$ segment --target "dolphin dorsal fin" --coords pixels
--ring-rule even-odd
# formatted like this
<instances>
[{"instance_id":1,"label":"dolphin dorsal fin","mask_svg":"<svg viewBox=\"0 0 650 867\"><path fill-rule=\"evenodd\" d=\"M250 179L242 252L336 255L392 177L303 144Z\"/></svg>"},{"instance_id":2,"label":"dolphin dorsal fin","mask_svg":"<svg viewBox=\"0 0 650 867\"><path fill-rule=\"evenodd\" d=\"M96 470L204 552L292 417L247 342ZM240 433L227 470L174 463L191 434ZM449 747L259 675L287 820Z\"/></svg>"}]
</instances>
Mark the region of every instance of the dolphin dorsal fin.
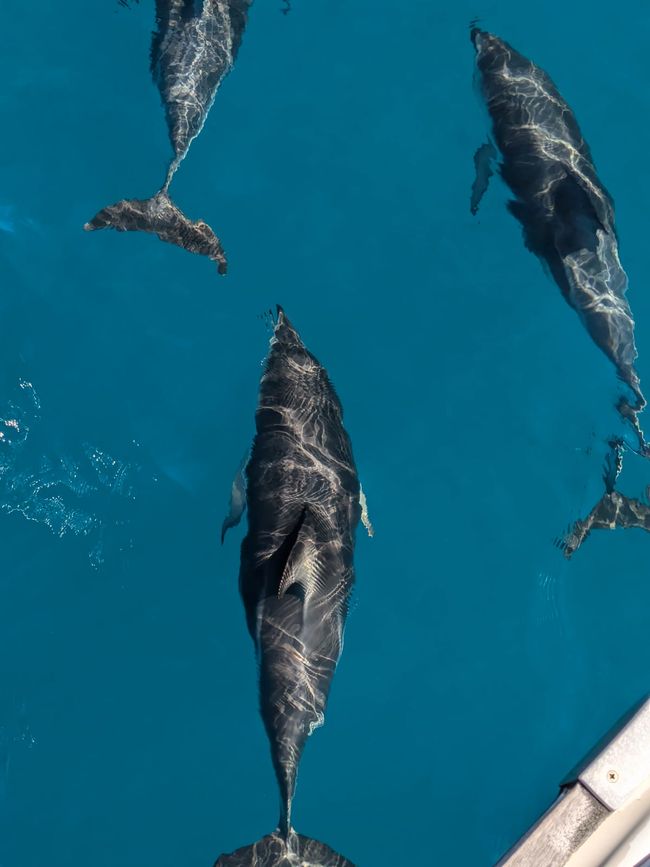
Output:
<instances>
[{"instance_id":1,"label":"dolphin dorsal fin","mask_svg":"<svg viewBox=\"0 0 650 867\"><path fill-rule=\"evenodd\" d=\"M306 599L325 589L327 580L318 546L313 537L314 530L327 531L326 523L317 510L305 505L298 523L293 533L294 539L287 556L278 587L277 596L281 599L293 585L299 585ZM304 526L308 517L308 525Z\"/></svg>"},{"instance_id":2,"label":"dolphin dorsal fin","mask_svg":"<svg viewBox=\"0 0 650 867\"><path fill-rule=\"evenodd\" d=\"M322 588L324 584L322 569L318 556L318 550L312 539L306 537L299 540L293 548L286 564L278 590L278 598L282 598L290 587L294 585L299 585L307 598L316 591Z\"/></svg>"}]
</instances>

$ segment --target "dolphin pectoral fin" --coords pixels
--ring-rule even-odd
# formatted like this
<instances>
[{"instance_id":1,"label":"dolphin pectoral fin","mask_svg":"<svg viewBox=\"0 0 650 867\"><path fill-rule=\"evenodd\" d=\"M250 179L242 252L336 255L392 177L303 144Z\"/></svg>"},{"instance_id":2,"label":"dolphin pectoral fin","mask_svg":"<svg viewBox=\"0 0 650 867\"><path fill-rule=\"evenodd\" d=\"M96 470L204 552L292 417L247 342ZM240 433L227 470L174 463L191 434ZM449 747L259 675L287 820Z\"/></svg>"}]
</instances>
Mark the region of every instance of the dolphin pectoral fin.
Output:
<instances>
[{"instance_id":1,"label":"dolphin pectoral fin","mask_svg":"<svg viewBox=\"0 0 650 867\"><path fill-rule=\"evenodd\" d=\"M248 452L239 466L231 487L231 495L229 505L229 512L222 524L221 537L221 543L224 543L226 532L239 524L246 508L246 487L245 470L248 460Z\"/></svg>"},{"instance_id":2,"label":"dolphin pectoral fin","mask_svg":"<svg viewBox=\"0 0 650 867\"><path fill-rule=\"evenodd\" d=\"M221 543L223 546L227 531L237 526L240 522L246 507L244 502L239 509L230 512L223 522L221 532Z\"/></svg>"},{"instance_id":3,"label":"dolphin pectoral fin","mask_svg":"<svg viewBox=\"0 0 650 867\"><path fill-rule=\"evenodd\" d=\"M568 174L553 187L553 206L557 224L559 228L555 233L554 242L559 255L563 257L585 249L594 254L598 248L598 231L608 234L608 227L604 225L594 203L593 194L585 186L584 180L572 173Z\"/></svg>"},{"instance_id":4,"label":"dolphin pectoral fin","mask_svg":"<svg viewBox=\"0 0 650 867\"><path fill-rule=\"evenodd\" d=\"M536 255L540 256L540 250L544 245L547 239L546 226L540 229L538 225L539 221L536 218L536 214L532 206L515 199L507 201L507 209L516 220L522 225L525 245L528 250Z\"/></svg>"},{"instance_id":5,"label":"dolphin pectoral fin","mask_svg":"<svg viewBox=\"0 0 650 867\"><path fill-rule=\"evenodd\" d=\"M337 853L325 844L291 831L286 841L278 832L268 835L253 845L241 848L230 854L222 854L213 867L282 867L289 864L300 864L306 867L356 867L353 863Z\"/></svg>"},{"instance_id":6,"label":"dolphin pectoral fin","mask_svg":"<svg viewBox=\"0 0 650 867\"><path fill-rule=\"evenodd\" d=\"M493 164L497 156L496 150L492 143L488 141L480 146L474 154L475 176L472 186L470 205L471 214L476 215L481 201L488 188L490 178L494 173Z\"/></svg>"},{"instance_id":7,"label":"dolphin pectoral fin","mask_svg":"<svg viewBox=\"0 0 650 867\"><path fill-rule=\"evenodd\" d=\"M522 226L524 244L527 249L539 258L545 270L548 270L549 265L544 258L544 254L548 247L549 239L548 235L549 231L547 226L539 217L532 206L517 200L510 200L507 204L507 209Z\"/></svg>"},{"instance_id":8,"label":"dolphin pectoral fin","mask_svg":"<svg viewBox=\"0 0 650 867\"><path fill-rule=\"evenodd\" d=\"M361 508L361 521L370 538L374 537L374 528L369 517L366 496L361 485L360 490L359 500Z\"/></svg>"}]
</instances>

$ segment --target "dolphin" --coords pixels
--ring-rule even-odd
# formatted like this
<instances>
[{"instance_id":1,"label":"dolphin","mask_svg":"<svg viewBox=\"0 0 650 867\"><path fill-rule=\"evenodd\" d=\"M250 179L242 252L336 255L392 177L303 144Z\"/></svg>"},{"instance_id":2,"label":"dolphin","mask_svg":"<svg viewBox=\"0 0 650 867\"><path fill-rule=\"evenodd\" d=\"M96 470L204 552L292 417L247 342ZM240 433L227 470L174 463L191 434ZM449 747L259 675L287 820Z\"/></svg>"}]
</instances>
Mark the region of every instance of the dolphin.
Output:
<instances>
[{"instance_id":1,"label":"dolphin","mask_svg":"<svg viewBox=\"0 0 650 867\"><path fill-rule=\"evenodd\" d=\"M173 154L163 186L150 200L122 200L99 211L84 227L87 232L108 227L121 231L143 231L156 234L160 239L177 245L191 252L204 255L216 262L219 274L226 274L227 260L220 240L204 220L192 221L176 207L169 197L169 187L178 167L186 155L192 142L200 133L219 86L234 64L241 42L252 0L156 0L156 28L152 37L150 71L162 97Z\"/></svg>"},{"instance_id":2,"label":"dolphin","mask_svg":"<svg viewBox=\"0 0 650 867\"><path fill-rule=\"evenodd\" d=\"M218 859L215 867L301 865L305 867L353 867L352 863L321 843L299 835L293 830L291 816L298 766L308 736L323 723L328 694L342 648L344 627L354 580L353 554L356 529L361 516L361 492L349 437L344 428L342 407L325 369L307 349L280 306L260 387L255 436L245 472L248 530L242 544L239 583L247 624L258 659L260 711L271 746L271 755L280 794L280 817L277 829L261 841Z\"/></svg>"},{"instance_id":3,"label":"dolphin","mask_svg":"<svg viewBox=\"0 0 650 867\"><path fill-rule=\"evenodd\" d=\"M473 26L470 35L476 51L477 79L490 115L494 140L502 158L500 173L514 196L507 207L522 225L525 244L546 265L569 305L577 312L592 339L613 363L626 392L616 405L622 417L633 425L642 454L647 450L637 417L646 404L634 363L637 356L633 318L626 296L628 281L619 258L613 200L597 176L592 156L572 111L546 72L498 37ZM486 182L485 159L475 161L481 174L475 182L471 205L474 213Z\"/></svg>"}]
</instances>

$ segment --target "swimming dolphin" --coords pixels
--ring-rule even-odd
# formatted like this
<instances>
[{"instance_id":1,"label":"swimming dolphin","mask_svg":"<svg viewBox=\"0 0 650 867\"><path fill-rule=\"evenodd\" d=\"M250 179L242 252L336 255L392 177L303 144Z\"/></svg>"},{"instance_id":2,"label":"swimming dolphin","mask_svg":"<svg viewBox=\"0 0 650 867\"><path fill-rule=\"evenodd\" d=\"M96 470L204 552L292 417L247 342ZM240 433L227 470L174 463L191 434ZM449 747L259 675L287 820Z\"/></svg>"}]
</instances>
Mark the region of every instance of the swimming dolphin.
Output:
<instances>
[{"instance_id":1,"label":"swimming dolphin","mask_svg":"<svg viewBox=\"0 0 650 867\"><path fill-rule=\"evenodd\" d=\"M579 315L592 339L613 363L629 394L621 397L617 409L634 427L642 453L647 449L636 417L646 404L634 364L637 355L632 314L626 296L628 281L619 259L613 200L598 178L590 152L573 113L547 74L500 38L474 27L470 33L476 52L478 82L490 115L494 139L503 159L499 171L515 197L507 206L523 227L525 246L546 263L567 302ZM472 210L478 207L480 194L473 193ZM486 180L484 160L476 162ZM477 178L474 190L482 191L482 178Z\"/></svg>"},{"instance_id":2,"label":"swimming dolphin","mask_svg":"<svg viewBox=\"0 0 650 867\"><path fill-rule=\"evenodd\" d=\"M255 645L259 666L260 711L270 743L272 759L280 792L281 811L278 829L260 842L218 859L217 867L297 865L312 867L350 867L352 863L322 844L296 834L290 820L299 761L308 736L322 723L329 690L342 647L343 634L354 578L353 555L356 528L361 516L360 487L349 438L343 426L342 407L324 368L308 350L280 307L261 384L256 419L256 433L246 471L247 484L248 532L242 544L239 584L249 631Z\"/></svg>"},{"instance_id":3,"label":"swimming dolphin","mask_svg":"<svg viewBox=\"0 0 650 867\"><path fill-rule=\"evenodd\" d=\"M156 0L156 30L152 35L151 56L151 71L165 107L168 129L174 154L162 189L149 200L123 200L100 211L83 228L88 231L109 227L121 231L142 231L154 233L161 239L205 256L216 262L220 274L226 274L227 262L220 240L204 221L191 221L170 200L168 190L173 177L193 141L201 131L219 86L234 64L241 42L252 0Z\"/></svg>"}]
</instances>

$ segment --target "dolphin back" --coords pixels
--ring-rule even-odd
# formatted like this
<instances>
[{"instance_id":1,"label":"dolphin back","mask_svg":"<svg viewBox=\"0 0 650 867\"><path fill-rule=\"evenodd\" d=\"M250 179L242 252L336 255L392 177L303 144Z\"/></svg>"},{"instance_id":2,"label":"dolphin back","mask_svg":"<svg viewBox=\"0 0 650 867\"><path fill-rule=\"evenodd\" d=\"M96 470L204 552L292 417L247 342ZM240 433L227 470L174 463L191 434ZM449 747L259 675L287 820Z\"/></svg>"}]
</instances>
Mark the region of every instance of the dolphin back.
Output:
<instances>
[{"instance_id":1,"label":"dolphin back","mask_svg":"<svg viewBox=\"0 0 650 867\"><path fill-rule=\"evenodd\" d=\"M267 835L255 844L241 848L230 854L222 854L213 867L298 867L356 867L353 863L323 843L292 832L287 841L277 834Z\"/></svg>"},{"instance_id":2,"label":"dolphin back","mask_svg":"<svg viewBox=\"0 0 650 867\"><path fill-rule=\"evenodd\" d=\"M343 426L343 408L325 370L308 349L280 307L261 384L256 420L256 432L247 469L248 532L241 547L240 585L249 631L255 644L259 665L260 711L267 732L280 793L281 813L279 827L283 835L291 831L291 810L299 762L308 737L323 723L329 690L341 651L349 598L354 581L353 554L355 530L360 517L360 489L349 438Z\"/></svg>"},{"instance_id":3,"label":"dolphin back","mask_svg":"<svg viewBox=\"0 0 650 867\"><path fill-rule=\"evenodd\" d=\"M219 86L234 64L241 43L250 3L246 0L156 0L156 29L152 36L150 63L151 72L165 107L169 132L175 158L170 167L169 180L194 139L200 133Z\"/></svg>"}]
</instances>

